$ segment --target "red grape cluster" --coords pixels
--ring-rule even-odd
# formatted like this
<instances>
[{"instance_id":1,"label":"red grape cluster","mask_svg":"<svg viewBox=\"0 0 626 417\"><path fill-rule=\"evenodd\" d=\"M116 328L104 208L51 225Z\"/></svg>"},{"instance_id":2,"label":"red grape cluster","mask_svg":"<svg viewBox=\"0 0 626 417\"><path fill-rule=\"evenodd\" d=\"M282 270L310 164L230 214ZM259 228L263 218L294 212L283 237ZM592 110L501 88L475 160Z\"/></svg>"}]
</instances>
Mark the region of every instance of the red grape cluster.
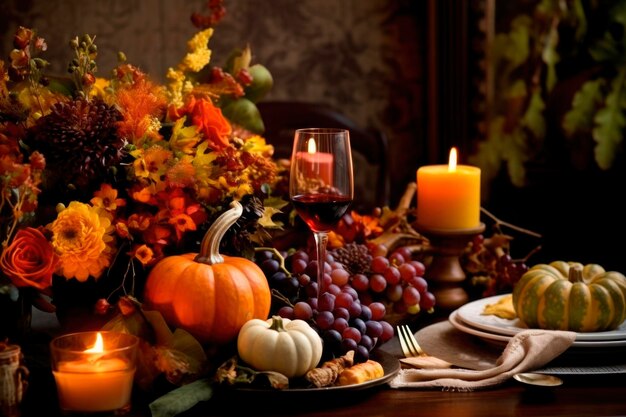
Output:
<instances>
[{"instance_id":1,"label":"red grape cluster","mask_svg":"<svg viewBox=\"0 0 626 417\"><path fill-rule=\"evenodd\" d=\"M528 265L523 261L519 261L513 260L509 254L503 254L497 259L495 268L499 278L504 283L512 289L515 285L529 269Z\"/></svg>"},{"instance_id":2,"label":"red grape cluster","mask_svg":"<svg viewBox=\"0 0 626 417\"><path fill-rule=\"evenodd\" d=\"M472 278L472 282L481 284L484 288L482 296L489 296L512 291L515 285L529 269L526 263L526 258L520 259L513 259L510 254L510 239L504 235L495 234L491 237L486 239L482 234L475 236L468 248L461 258L462 267Z\"/></svg>"},{"instance_id":3,"label":"red grape cluster","mask_svg":"<svg viewBox=\"0 0 626 417\"><path fill-rule=\"evenodd\" d=\"M328 254L324 267L324 287L328 291L318 296L317 270L319 263L315 260L311 260L308 254L302 250L294 253L287 260L294 275L298 277L305 290L304 297L292 306L283 306L278 313L287 318L296 318L313 321L314 325L324 340L326 351L335 356L341 355L351 350L355 350L355 360L358 362L367 360L371 351L374 347L387 341L393 337L394 328L385 320L386 308L382 302L363 302L358 292L351 284L351 275L340 262L335 262L332 255Z\"/></svg>"},{"instance_id":4,"label":"red grape cluster","mask_svg":"<svg viewBox=\"0 0 626 417\"><path fill-rule=\"evenodd\" d=\"M400 247L387 254L387 250L381 245L377 245L370 248L372 259L369 272L356 274L351 278L352 285L359 293L361 300L381 301L392 307L393 312L401 314L407 313L416 314L421 311L432 311L435 304L435 297L428 289L428 283L424 278L425 266L422 262L413 259L409 247Z\"/></svg>"}]
</instances>

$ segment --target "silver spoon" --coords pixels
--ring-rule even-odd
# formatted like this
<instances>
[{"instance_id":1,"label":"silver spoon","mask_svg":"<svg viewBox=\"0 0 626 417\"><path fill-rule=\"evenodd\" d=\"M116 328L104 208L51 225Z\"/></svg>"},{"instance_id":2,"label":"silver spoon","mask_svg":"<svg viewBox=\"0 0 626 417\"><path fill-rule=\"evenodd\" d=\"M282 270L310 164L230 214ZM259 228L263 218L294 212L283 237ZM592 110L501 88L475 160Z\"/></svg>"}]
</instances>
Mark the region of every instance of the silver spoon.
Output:
<instances>
[{"instance_id":1,"label":"silver spoon","mask_svg":"<svg viewBox=\"0 0 626 417\"><path fill-rule=\"evenodd\" d=\"M546 374L538 373L532 373L529 372L525 373L519 373L514 375L513 378L518 381L523 383L532 385L549 387L552 386L558 386L563 383L562 379L555 376Z\"/></svg>"}]
</instances>

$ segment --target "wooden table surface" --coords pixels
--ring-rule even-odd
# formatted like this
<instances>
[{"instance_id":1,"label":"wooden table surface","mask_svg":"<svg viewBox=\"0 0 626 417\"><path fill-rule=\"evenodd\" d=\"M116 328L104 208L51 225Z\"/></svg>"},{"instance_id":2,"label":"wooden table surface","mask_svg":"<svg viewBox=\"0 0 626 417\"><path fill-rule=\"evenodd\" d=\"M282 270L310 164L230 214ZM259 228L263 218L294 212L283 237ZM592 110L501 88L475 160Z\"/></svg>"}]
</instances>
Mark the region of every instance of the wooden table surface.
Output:
<instances>
[{"instance_id":1,"label":"wooden table surface","mask_svg":"<svg viewBox=\"0 0 626 417\"><path fill-rule=\"evenodd\" d=\"M279 392L269 393L247 392L216 392L211 400L199 404L179 417L241 416L278 416L282 415L332 417L388 416L393 417L412 416L443 417L486 416L626 416L626 374L608 375L577 375L565 377L563 385L552 388L537 388L523 385L512 380L499 387L473 392L446 392L438 390L396 390L383 385L364 390L327 391L308 395L291 395ZM36 360L40 352L32 352L38 346L45 349L45 343L25 345L27 364L31 371L30 384L23 403L22 417L61 416L56 399L56 391L49 366L44 359L39 364ZM135 397L130 417L149 417L150 413L145 399ZM393 339L383 346L389 353L400 357L397 339Z\"/></svg>"}]
</instances>

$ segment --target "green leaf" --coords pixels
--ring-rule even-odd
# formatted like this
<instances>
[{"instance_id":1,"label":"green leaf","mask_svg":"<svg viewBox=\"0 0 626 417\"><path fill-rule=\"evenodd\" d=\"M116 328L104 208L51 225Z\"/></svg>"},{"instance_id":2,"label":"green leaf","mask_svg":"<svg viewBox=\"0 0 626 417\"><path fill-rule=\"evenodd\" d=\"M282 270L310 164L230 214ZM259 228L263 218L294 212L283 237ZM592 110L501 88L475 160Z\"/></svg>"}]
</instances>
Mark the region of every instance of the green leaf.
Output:
<instances>
[{"instance_id":1,"label":"green leaf","mask_svg":"<svg viewBox=\"0 0 626 417\"><path fill-rule=\"evenodd\" d=\"M207 359L206 354L202 346L197 339L184 329L177 328L174 333L171 342L168 346L185 354L199 366L205 363Z\"/></svg>"},{"instance_id":2,"label":"green leaf","mask_svg":"<svg viewBox=\"0 0 626 417\"><path fill-rule=\"evenodd\" d=\"M213 396L213 383L208 379L201 379L173 390L153 401L149 406L152 417L173 417L188 410L201 401L207 401Z\"/></svg>"},{"instance_id":3,"label":"green leaf","mask_svg":"<svg viewBox=\"0 0 626 417\"><path fill-rule=\"evenodd\" d=\"M562 125L566 135L570 137L577 132L584 131L590 131L593 126L593 119L595 114L595 110L602 104L603 99L602 92L602 88L605 84L605 79L601 79L587 81L583 84L578 92L574 95L571 108L564 116Z\"/></svg>"},{"instance_id":4,"label":"green leaf","mask_svg":"<svg viewBox=\"0 0 626 417\"><path fill-rule=\"evenodd\" d=\"M527 108L522 120L522 125L529 129L537 139L541 140L545 137L546 125L544 114L545 104L539 89L535 89L532 94Z\"/></svg>"},{"instance_id":5,"label":"green leaf","mask_svg":"<svg viewBox=\"0 0 626 417\"><path fill-rule=\"evenodd\" d=\"M47 76L49 83L48 87L51 91L59 93L70 97L74 94L75 90L75 86L73 80L67 77L63 77Z\"/></svg>"},{"instance_id":6,"label":"green leaf","mask_svg":"<svg viewBox=\"0 0 626 417\"><path fill-rule=\"evenodd\" d=\"M606 100L606 106L598 111L594 119L596 126L593 130L593 137L596 142L596 146L594 150L596 162L601 169L606 170L611 168L618 148L623 140L623 131L626 127L626 106L622 105L624 101L623 97L626 93L624 90L624 81L626 78L626 68L622 68L619 74L613 81L611 85L611 90Z\"/></svg>"},{"instance_id":7,"label":"green leaf","mask_svg":"<svg viewBox=\"0 0 626 417\"><path fill-rule=\"evenodd\" d=\"M613 6L608 13L609 19L606 26L607 30L605 31L604 36L591 47L590 46L589 52L593 59L599 62L612 62L617 63L624 62L624 58L626 39L626 1L620 0L615 2ZM618 30L618 26L621 26L620 30ZM616 37L621 34L621 38Z\"/></svg>"},{"instance_id":8,"label":"green leaf","mask_svg":"<svg viewBox=\"0 0 626 417\"><path fill-rule=\"evenodd\" d=\"M581 41L587 32L588 26L588 22L583 5L581 0L574 0L571 9L577 23L576 26L575 38L577 41Z\"/></svg>"},{"instance_id":9,"label":"green leaf","mask_svg":"<svg viewBox=\"0 0 626 417\"><path fill-rule=\"evenodd\" d=\"M167 345L172 341L173 334L162 315L159 311L155 310L144 310L143 315L150 324L151 325L155 335L155 344Z\"/></svg>"},{"instance_id":10,"label":"green leaf","mask_svg":"<svg viewBox=\"0 0 626 417\"><path fill-rule=\"evenodd\" d=\"M504 158L506 161L507 171L513 185L520 187L524 186L526 183L526 173L525 164L529 158L529 150L527 145L528 139L527 135L521 127L511 132L506 141L508 146L504 149Z\"/></svg>"},{"instance_id":11,"label":"green leaf","mask_svg":"<svg viewBox=\"0 0 626 417\"><path fill-rule=\"evenodd\" d=\"M546 87L548 91L551 91L557 81L557 76L556 65L559 61L560 58L557 49L559 41L559 35L556 27L552 27L546 37L546 41L542 53L542 59L545 63L547 68L546 81Z\"/></svg>"},{"instance_id":12,"label":"green leaf","mask_svg":"<svg viewBox=\"0 0 626 417\"><path fill-rule=\"evenodd\" d=\"M506 119L502 116L495 116L492 120L489 126L489 131L486 140L480 142L476 153L469 156L468 161L472 164L481 168L481 189L486 191L489 190L489 185L498 174L503 164L503 149L506 145L506 138L503 132Z\"/></svg>"},{"instance_id":13,"label":"green leaf","mask_svg":"<svg viewBox=\"0 0 626 417\"><path fill-rule=\"evenodd\" d=\"M532 19L526 15L519 15L511 22L511 30L507 35L503 35L505 40L503 44L501 45L502 49L500 52L505 59L510 62L511 67L515 68L524 64L528 58L530 51L530 29L532 25Z\"/></svg>"}]
</instances>

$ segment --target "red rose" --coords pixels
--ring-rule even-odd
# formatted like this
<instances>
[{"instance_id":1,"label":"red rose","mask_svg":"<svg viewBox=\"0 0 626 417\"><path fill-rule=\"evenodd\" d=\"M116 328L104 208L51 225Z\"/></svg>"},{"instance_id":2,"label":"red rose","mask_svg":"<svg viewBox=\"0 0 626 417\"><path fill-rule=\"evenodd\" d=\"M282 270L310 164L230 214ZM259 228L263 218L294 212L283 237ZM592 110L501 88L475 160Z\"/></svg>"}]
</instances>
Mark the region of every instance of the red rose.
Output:
<instances>
[{"instance_id":1,"label":"red rose","mask_svg":"<svg viewBox=\"0 0 626 417\"><path fill-rule=\"evenodd\" d=\"M12 243L5 249L0 258L0 267L5 275L9 277L15 286L20 287L33 287L40 290L50 287L52 283L52 276L57 264L58 259L46 237L37 229L29 227L18 231L15 236Z\"/></svg>"}]
</instances>

